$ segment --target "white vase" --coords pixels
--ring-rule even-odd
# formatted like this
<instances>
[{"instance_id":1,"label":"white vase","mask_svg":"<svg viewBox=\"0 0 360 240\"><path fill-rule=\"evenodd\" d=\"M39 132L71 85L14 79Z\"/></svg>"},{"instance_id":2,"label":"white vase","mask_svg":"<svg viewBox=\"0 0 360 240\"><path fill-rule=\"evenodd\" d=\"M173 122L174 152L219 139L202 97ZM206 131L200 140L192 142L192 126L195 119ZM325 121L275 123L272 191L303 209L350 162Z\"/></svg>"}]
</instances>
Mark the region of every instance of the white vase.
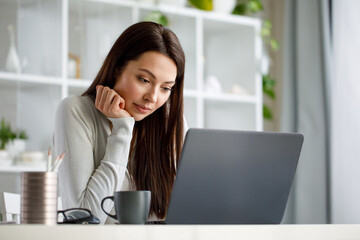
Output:
<instances>
[{"instance_id":1,"label":"white vase","mask_svg":"<svg viewBox=\"0 0 360 240\"><path fill-rule=\"evenodd\" d=\"M23 152L25 151L26 147L26 140L22 139L19 139L17 138L12 141L11 141L7 144L6 149L8 151L10 158L14 161L15 165L17 163L19 159L19 155Z\"/></svg>"},{"instance_id":2,"label":"white vase","mask_svg":"<svg viewBox=\"0 0 360 240\"><path fill-rule=\"evenodd\" d=\"M226 14L230 14L233 10L235 6L236 2L236 0L213 0L213 11Z\"/></svg>"},{"instance_id":3,"label":"white vase","mask_svg":"<svg viewBox=\"0 0 360 240\"><path fill-rule=\"evenodd\" d=\"M68 77L70 78L74 78L76 77L76 73L77 69L76 62L74 59L70 59L69 57L68 64Z\"/></svg>"},{"instance_id":4,"label":"white vase","mask_svg":"<svg viewBox=\"0 0 360 240\"><path fill-rule=\"evenodd\" d=\"M212 75L211 75L207 77L204 84L204 90L205 92L216 93L221 93L222 91L221 83L220 82L216 76Z\"/></svg>"},{"instance_id":5,"label":"white vase","mask_svg":"<svg viewBox=\"0 0 360 240\"><path fill-rule=\"evenodd\" d=\"M10 42L10 46L7 57L6 61L5 70L9 72L20 73L21 71L21 67L19 59L15 45L15 36L14 29L12 25L8 25L9 38Z\"/></svg>"},{"instance_id":6,"label":"white vase","mask_svg":"<svg viewBox=\"0 0 360 240\"><path fill-rule=\"evenodd\" d=\"M155 2L155 0L139 0L139 2L144 3L150 4L154 4Z\"/></svg>"},{"instance_id":7,"label":"white vase","mask_svg":"<svg viewBox=\"0 0 360 240\"><path fill-rule=\"evenodd\" d=\"M24 151L25 151L26 147L26 140L22 139L19 139L17 138L12 141L8 143L6 147L7 151L9 151L11 155L16 155Z\"/></svg>"},{"instance_id":8,"label":"white vase","mask_svg":"<svg viewBox=\"0 0 360 240\"><path fill-rule=\"evenodd\" d=\"M5 150L0 150L0 166L3 167L11 166L12 164L12 162L9 152Z\"/></svg>"},{"instance_id":9,"label":"white vase","mask_svg":"<svg viewBox=\"0 0 360 240\"><path fill-rule=\"evenodd\" d=\"M185 0L158 0L158 3L162 4L175 6L178 7L183 7L185 6L187 1Z\"/></svg>"}]
</instances>

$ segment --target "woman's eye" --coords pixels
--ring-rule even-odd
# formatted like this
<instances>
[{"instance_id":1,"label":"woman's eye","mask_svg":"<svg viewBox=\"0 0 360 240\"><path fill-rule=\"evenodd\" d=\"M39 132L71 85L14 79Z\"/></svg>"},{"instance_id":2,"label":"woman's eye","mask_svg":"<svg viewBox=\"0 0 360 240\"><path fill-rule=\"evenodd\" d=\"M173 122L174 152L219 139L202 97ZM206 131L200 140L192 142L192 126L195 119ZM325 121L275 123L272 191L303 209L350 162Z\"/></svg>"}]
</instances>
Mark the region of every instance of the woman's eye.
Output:
<instances>
[{"instance_id":1,"label":"woman's eye","mask_svg":"<svg viewBox=\"0 0 360 240\"><path fill-rule=\"evenodd\" d=\"M138 77L141 82L145 83L149 83L150 81L144 78L140 77Z\"/></svg>"},{"instance_id":2,"label":"woman's eye","mask_svg":"<svg viewBox=\"0 0 360 240\"><path fill-rule=\"evenodd\" d=\"M171 92L172 90L172 88L164 87L163 90L167 92Z\"/></svg>"}]
</instances>

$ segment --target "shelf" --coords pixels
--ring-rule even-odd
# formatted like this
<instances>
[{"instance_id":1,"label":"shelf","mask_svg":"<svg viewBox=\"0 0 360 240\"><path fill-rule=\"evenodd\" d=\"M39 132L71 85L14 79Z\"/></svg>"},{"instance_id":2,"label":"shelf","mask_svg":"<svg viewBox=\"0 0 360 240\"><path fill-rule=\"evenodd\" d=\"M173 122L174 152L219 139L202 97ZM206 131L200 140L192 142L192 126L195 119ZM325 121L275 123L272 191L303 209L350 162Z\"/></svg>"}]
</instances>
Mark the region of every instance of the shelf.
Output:
<instances>
[{"instance_id":1,"label":"shelf","mask_svg":"<svg viewBox=\"0 0 360 240\"><path fill-rule=\"evenodd\" d=\"M259 19L200 10L186 6L180 7L162 3L154 4L133 0L66 0L32 1L20 5L8 0L0 4L0 44L3 48L0 53L0 95L6 101L0 101L0 117L5 117L14 127L26 130L29 136L29 149L46 149L52 141L56 110L62 99L72 95L81 95L91 84L101 67L105 58L114 42L124 30L132 24L140 21L152 11L159 10L168 17L170 29L177 35L184 50L186 59L184 86L184 111L189 127L222 128L255 130L262 131L262 102L261 75L259 66L261 55L261 38L259 34L261 23ZM20 62L24 66L21 74L4 72L9 40L6 29L8 24L15 26L17 47ZM204 85L214 76L221 85L222 93L203 92ZM77 61L76 70L80 70L80 79L74 78L75 74L69 67L69 52L72 59ZM244 89L244 95L230 94L236 85Z\"/></svg>"},{"instance_id":2,"label":"shelf","mask_svg":"<svg viewBox=\"0 0 360 240\"><path fill-rule=\"evenodd\" d=\"M3 81L10 82L29 83L36 84L43 84L60 86L66 81L69 87L75 87L86 88L90 86L92 82L91 80L83 79L77 79L71 78L65 79L57 77L44 76L40 75L22 74L3 72L0 71L0 79L3 83Z\"/></svg>"},{"instance_id":3,"label":"shelf","mask_svg":"<svg viewBox=\"0 0 360 240\"><path fill-rule=\"evenodd\" d=\"M4 72L0 72L0 80L5 81L21 82L28 83L48 84L51 85L61 85L63 80L61 78L57 77L45 76L41 75L21 74L12 73Z\"/></svg>"},{"instance_id":4,"label":"shelf","mask_svg":"<svg viewBox=\"0 0 360 240\"><path fill-rule=\"evenodd\" d=\"M0 72L0 80L4 81L15 82L33 83L40 84L56 85L61 86L64 80L65 79L54 77L50 77L38 75L21 74L2 72ZM213 100L226 101L237 102L256 103L256 96L241 96L233 94L225 93L209 93L188 89L184 89L184 97L191 97L195 98L197 97L201 97L208 100ZM69 87L87 88L91 85L92 81L85 79L75 79L71 78L66 80Z\"/></svg>"},{"instance_id":5,"label":"shelf","mask_svg":"<svg viewBox=\"0 0 360 240\"><path fill-rule=\"evenodd\" d=\"M203 93L202 95L205 100L223 101L225 102L250 103L255 104L259 102L255 96L243 96L234 94L226 93Z\"/></svg>"},{"instance_id":6,"label":"shelf","mask_svg":"<svg viewBox=\"0 0 360 240\"><path fill-rule=\"evenodd\" d=\"M169 27L177 36L186 55L184 85L184 116L189 128L211 128L261 131L263 123L262 108L262 97L260 65L262 46L260 33L261 21L254 18L199 10L191 7L147 3L142 0L68 0L22 1L5 0L0 3L0 97L0 118L4 117L15 129L24 129L29 136L25 150L35 150L46 151L53 142L53 136L57 108L63 99L69 96L83 94L93 81L113 44L122 32L132 24L141 21L152 11L160 11L166 15L169 21ZM46 165L44 161L34 164L18 163L12 166L4 164L0 168L0 176L13 177L15 180L3 181L2 189L18 189L13 192L19 192L20 181L19 176L22 171L45 171ZM16 46L23 74L4 72L9 44L9 38L7 28L8 24L13 24L16 35ZM204 85L211 86L211 77L215 77L220 84L222 93L204 92ZM69 62L70 58L76 61L75 71L73 62ZM230 94L236 91L244 95Z\"/></svg>"},{"instance_id":7,"label":"shelf","mask_svg":"<svg viewBox=\"0 0 360 240\"><path fill-rule=\"evenodd\" d=\"M236 15L219 13L211 11L205 11L194 8L188 7L181 7L164 4L159 4L155 5L153 4L135 1L120 0L89 0L90 2L94 2L110 4L123 6L130 7L134 7L142 9L153 10L158 10L164 13L174 14L189 17L200 17L219 21L229 23L235 23L243 25L247 25L252 26L261 24L259 20L252 18L244 16L240 16Z\"/></svg>"},{"instance_id":8,"label":"shelf","mask_svg":"<svg viewBox=\"0 0 360 240\"><path fill-rule=\"evenodd\" d=\"M193 90L185 89L184 92L184 97L193 98L202 98L205 100L209 100L226 102L243 103L249 103L254 104L258 103L258 99L254 96L248 95L250 96L244 95L239 95L228 93L215 93L205 92Z\"/></svg>"}]
</instances>

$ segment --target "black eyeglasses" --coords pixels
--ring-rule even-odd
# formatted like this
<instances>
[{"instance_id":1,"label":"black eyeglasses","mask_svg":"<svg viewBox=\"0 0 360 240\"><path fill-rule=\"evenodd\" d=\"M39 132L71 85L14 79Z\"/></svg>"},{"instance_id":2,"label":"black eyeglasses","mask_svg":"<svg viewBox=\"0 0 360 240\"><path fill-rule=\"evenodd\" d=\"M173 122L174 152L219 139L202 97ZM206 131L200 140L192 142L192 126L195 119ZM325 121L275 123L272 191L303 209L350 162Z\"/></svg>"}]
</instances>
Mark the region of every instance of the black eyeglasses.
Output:
<instances>
[{"instance_id":1,"label":"black eyeglasses","mask_svg":"<svg viewBox=\"0 0 360 240\"><path fill-rule=\"evenodd\" d=\"M83 208L73 208L69 209L63 210L58 211L58 220L59 218L59 214L62 214L63 220L56 223L60 224L99 224L100 220L92 214L90 210Z\"/></svg>"}]
</instances>

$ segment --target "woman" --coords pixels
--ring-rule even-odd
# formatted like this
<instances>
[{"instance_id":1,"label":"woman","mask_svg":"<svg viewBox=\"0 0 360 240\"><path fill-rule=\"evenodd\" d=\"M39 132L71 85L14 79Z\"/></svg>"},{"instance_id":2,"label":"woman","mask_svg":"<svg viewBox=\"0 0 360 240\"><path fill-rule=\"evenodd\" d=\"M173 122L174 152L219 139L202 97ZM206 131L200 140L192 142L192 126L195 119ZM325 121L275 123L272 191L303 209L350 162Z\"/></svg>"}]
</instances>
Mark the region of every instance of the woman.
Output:
<instances>
[{"instance_id":1,"label":"woman","mask_svg":"<svg viewBox=\"0 0 360 240\"><path fill-rule=\"evenodd\" d=\"M155 23L147 22L140 22L129 27L116 41L111 49L94 81L82 96L76 96L65 98L58 108L55 126L54 139L57 154L65 152L64 162L59 170L60 190L64 208L81 207L89 209L100 219L101 223L111 223L100 207L101 200L106 196L112 195L114 191L125 190L151 190L152 198L150 210L150 221L161 220L165 217L176 172L176 166L179 160L182 148L184 131L183 110L183 88L185 57L181 46L175 34L167 28ZM109 211L113 206L112 201L106 201L104 207Z\"/></svg>"}]
</instances>

